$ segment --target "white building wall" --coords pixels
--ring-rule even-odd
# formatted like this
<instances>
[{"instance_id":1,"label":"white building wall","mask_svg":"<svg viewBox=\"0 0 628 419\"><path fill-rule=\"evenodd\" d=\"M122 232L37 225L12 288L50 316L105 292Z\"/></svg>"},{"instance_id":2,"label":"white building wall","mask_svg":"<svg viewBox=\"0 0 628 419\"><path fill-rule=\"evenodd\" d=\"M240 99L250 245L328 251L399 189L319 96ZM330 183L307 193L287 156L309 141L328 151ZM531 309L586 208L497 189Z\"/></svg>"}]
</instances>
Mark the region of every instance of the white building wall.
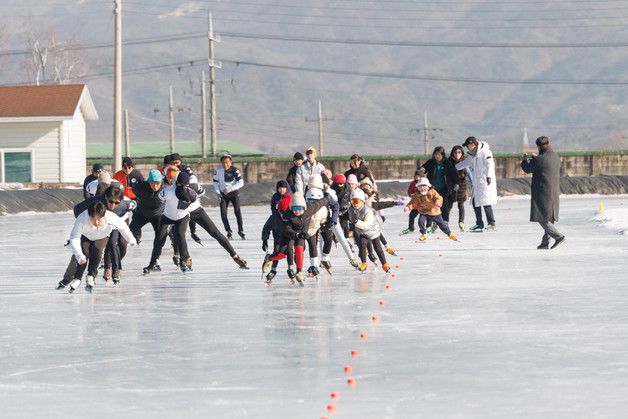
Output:
<instances>
[{"instance_id":1,"label":"white building wall","mask_svg":"<svg viewBox=\"0 0 628 419\"><path fill-rule=\"evenodd\" d=\"M32 160L31 164L34 165L33 172L33 182L60 182L59 159L59 136L60 122L30 122L28 123L0 123L0 149L18 149L33 150Z\"/></svg>"},{"instance_id":2,"label":"white building wall","mask_svg":"<svg viewBox=\"0 0 628 419\"><path fill-rule=\"evenodd\" d=\"M85 169L86 165L86 129L84 119L79 110L72 121L64 121L64 164L64 182L75 182L82 183L86 175Z\"/></svg>"}]
</instances>

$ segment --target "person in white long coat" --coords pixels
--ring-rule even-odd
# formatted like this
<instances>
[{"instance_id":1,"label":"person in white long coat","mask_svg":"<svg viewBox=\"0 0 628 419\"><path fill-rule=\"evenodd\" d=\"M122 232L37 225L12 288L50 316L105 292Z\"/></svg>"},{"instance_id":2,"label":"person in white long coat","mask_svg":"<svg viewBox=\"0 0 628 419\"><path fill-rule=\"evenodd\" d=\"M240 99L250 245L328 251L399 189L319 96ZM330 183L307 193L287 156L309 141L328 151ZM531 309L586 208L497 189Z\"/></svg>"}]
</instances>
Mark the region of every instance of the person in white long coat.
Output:
<instances>
[{"instance_id":1,"label":"person in white long coat","mask_svg":"<svg viewBox=\"0 0 628 419\"><path fill-rule=\"evenodd\" d=\"M476 223L469 231L480 232L484 230L485 226L482 216L482 207L486 215L487 221L486 230L495 230L495 220L492 207L497 203L497 192L495 174L495 162L489 144L484 141L478 141L475 137L471 136L466 139L463 145L468 151L468 157L460 162L456 164L456 169L460 170L470 167L473 172L472 193L472 203L476 217Z\"/></svg>"}]
</instances>

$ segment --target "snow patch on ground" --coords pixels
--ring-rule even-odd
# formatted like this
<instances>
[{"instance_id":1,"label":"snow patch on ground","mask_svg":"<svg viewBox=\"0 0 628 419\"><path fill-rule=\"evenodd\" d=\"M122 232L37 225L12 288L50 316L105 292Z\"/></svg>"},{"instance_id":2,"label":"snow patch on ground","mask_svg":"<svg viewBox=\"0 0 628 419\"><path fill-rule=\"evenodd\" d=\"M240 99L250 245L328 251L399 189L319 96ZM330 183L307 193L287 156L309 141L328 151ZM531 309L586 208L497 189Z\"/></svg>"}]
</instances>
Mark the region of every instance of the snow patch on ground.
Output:
<instances>
[{"instance_id":1,"label":"snow patch on ground","mask_svg":"<svg viewBox=\"0 0 628 419\"><path fill-rule=\"evenodd\" d=\"M606 209L603 211L597 211L592 219L595 222L602 226L613 230L622 235L628 234L628 208L613 208L611 209Z\"/></svg>"}]
</instances>

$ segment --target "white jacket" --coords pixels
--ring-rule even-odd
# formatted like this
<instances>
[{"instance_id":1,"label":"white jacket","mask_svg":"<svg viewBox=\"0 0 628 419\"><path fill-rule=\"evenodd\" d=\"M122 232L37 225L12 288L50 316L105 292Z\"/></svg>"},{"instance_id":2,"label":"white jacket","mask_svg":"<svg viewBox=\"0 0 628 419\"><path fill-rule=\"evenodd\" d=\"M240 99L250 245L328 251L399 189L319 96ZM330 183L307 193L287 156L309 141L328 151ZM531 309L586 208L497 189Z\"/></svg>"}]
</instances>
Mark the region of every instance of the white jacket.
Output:
<instances>
[{"instance_id":1,"label":"white jacket","mask_svg":"<svg viewBox=\"0 0 628 419\"><path fill-rule=\"evenodd\" d=\"M98 228L93 225L90 220L87 209L76 218L76 219L70 235L70 242L73 253L77 260L87 259L83 253L81 247L81 236L85 236L89 240L94 241L108 237L114 229L119 230L124 239L128 241L130 245L137 245L136 241L129 228L123 220L111 211L107 210L105 216L105 221Z\"/></svg>"},{"instance_id":2,"label":"white jacket","mask_svg":"<svg viewBox=\"0 0 628 419\"><path fill-rule=\"evenodd\" d=\"M99 180L97 179L88 184L85 188L86 191L89 195L91 197L95 196L97 192L99 184ZM124 185L117 181L112 179L111 184L111 185L115 185L118 186L121 191L124 192Z\"/></svg>"},{"instance_id":3,"label":"white jacket","mask_svg":"<svg viewBox=\"0 0 628 419\"><path fill-rule=\"evenodd\" d=\"M381 235L381 226L376 216L375 212L370 206L365 205L359 210L357 210L351 206L348 211L350 223L354 224L357 235L363 235L370 240L377 238Z\"/></svg>"},{"instance_id":4,"label":"white jacket","mask_svg":"<svg viewBox=\"0 0 628 419\"><path fill-rule=\"evenodd\" d=\"M197 199L187 208L188 212L192 212L200 207L201 207L201 198L205 193L205 191L203 187L198 183L198 179L195 175L191 175L193 176L190 176L190 185L195 184L196 184L196 189L198 189L197 194Z\"/></svg>"},{"instance_id":5,"label":"white jacket","mask_svg":"<svg viewBox=\"0 0 628 419\"><path fill-rule=\"evenodd\" d=\"M170 185L162 189L162 190L159 194L160 199L165 202L164 208L163 215L171 220L176 221L182 219L188 215L190 211L188 207L184 209L179 209L179 200L176 196L176 185Z\"/></svg>"},{"instance_id":6,"label":"white jacket","mask_svg":"<svg viewBox=\"0 0 628 419\"><path fill-rule=\"evenodd\" d=\"M296 191L304 193L304 185L307 185L309 181L309 177L313 174L321 174L325 169L324 165L323 165L317 161L313 165L308 162L310 161L305 161L297 170L295 180L295 187Z\"/></svg>"},{"instance_id":7,"label":"white jacket","mask_svg":"<svg viewBox=\"0 0 628 419\"><path fill-rule=\"evenodd\" d=\"M497 203L497 183L495 173L495 162L489 144L483 141L479 141L475 155L469 155L463 160L456 164L456 169L461 170L470 167L473 172L472 191L472 198L476 207L494 205ZM491 178L491 184L487 184L487 178Z\"/></svg>"},{"instance_id":8,"label":"white jacket","mask_svg":"<svg viewBox=\"0 0 628 419\"><path fill-rule=\"evenodd\" d=\"M222 193L227 194L232 192L238 190L244 186L244 182L241 175L239 170L232 165L226 172L222 166L218 166L215 170L213 179L215 192L218 194Z\"/></svg>"}]
</instances>

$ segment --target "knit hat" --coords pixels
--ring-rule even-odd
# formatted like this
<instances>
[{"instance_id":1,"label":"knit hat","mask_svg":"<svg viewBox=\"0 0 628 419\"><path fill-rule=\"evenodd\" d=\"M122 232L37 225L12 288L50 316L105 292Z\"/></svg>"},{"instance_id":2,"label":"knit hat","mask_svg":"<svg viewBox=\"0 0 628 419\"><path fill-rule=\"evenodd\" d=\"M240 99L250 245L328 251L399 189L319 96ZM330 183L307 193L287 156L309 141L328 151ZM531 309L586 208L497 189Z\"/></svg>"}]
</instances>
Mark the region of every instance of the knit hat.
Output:
<instances>
[{"instance_id":1,"label":"knit hat","mask_svg":"<svg viewBox=\"0 0 628 419\"><path fill-rule=\"evenodd\" d=\"M351 193L351 197L350 198L351 200L355 199L359 199L363 201L366 201L366 196L363 190L362 190L358 188Z\"/></svg>"},{"instance_id":2,"label":"knit hat","mask_svg":"<svg viewBox=\"0 0 628 419\"><path fill-rule=\"evenodd\" d=\"M283 180L279 180L276 184L276 189L275 189L278 193L278 189L281 187L285 187L283 188L289 189L289 186L287 181L282 179Z\"/></svg>"},{"instance_id":3,"label":"knit hat","mask_svg":"<svg viewBox=\"0 0 628 419\"><path fill-rule=\"evenodd\" d=\"M148 182L150 183L157 182L161 183L163 179L161 173L156 169L151 169L149 172L148 178Z\"/></svg>"},{"instance_id":4,"label":"knit hat","mask_svg":"<svg viewBox=\"0 0 628 419\"><path fill-rule=\"evenodd\" d=\"M417 183L417 187L421 186L425 186L430 187L432 186L429 180L425 177L422 178L421 177Z\"/></svg>"},{"instance_id":5,"label":"knit hat","mask_svg":"<svg viewBox=\"0 0 628 419\"><path fill-rule=\"evenodd\" d=\"M321 191L324 187L323 181L321 175L317 174L313 174L309 176L308 184L308 188L314 188L321 189Z\"/></svg>"},{"instance_id":6,"label":"knit hat","mask_svg":"<svg viewBox=\"0 0 628 419\"><path fill-rule=\"evenodd\" d=\"M291 202L291 195L287 194L279 201L277 207L280 212L286 211L290 206Z\"/></svg>"},{"instance_id":7,"label":"knit hat","mask_svg":"<svg viewBox=\"0 0 628 419\"><path fill-rule=\"evenodd\" d=\"M542 137L538 137L535 142L538 147L549 144L549 138L545 136L540 136Z\"/></svg>"},{"instance_id":8,"label":"knit hat","mask_svg":"<svg viewBox=\"0 0 628 419\"><path fill-rule=\"evenodd\" d=\"M304 157L302 153L298 152L296 152L293 157L293 161L298 160L304 160Z\"/></svg>"},{"instance_id":9,"label":"knit hat","mask_svg":"<svg viewBox=\"0 0 628 419\"><path fill-rule=\"evenodd\" d=\"M354 174L350 174L347 178L347 183L352 184L359 184L357 180L357 178Z\"/></svg>"},{"instance_id":10,"label":"knit hat","mask_svg":"<svg viewBox=\"0 0 628 419\"><path fill-rule=\"evenodd\" d=\"M98 177L98 182L101 183L110 184L111 182L111 176L109 173L109 172L104 171L100 173Z\"/></svg>"},{"instance_id":11,"label":"knit hat","mask_svg":"<svg viewBox=\"0 0 628 419\"><path fill-rule=\"evenodd\" d=\"M187 185L190 183L190 176L187 172L183 171L181 173L180 171L176 179L178 184Z\"/></svg>"},{"instance_id":12,"label":"knit hat","mask_svg":"<svg viewBox=\"0 0 628 419\"><path fill-rule=\"evenodd\" d=\"M94 163L92 167L92 172L100 172L104 170L104 169L103 165L99 163Z\"/></svg>"},{"instance_id":13,"label":"knit hat","mask_svg":"<svg viewBox=\"0 0 628 419\"><path fill-rule=\"evenodd\" d=\"M311 153L314 154L314 157L317 157L317 152L315 148L313 147L309 147L306 151L306 155L311 154Z\"/></svg>"},{"instance_id":14,"label":"knit hat","mask_svg":"<svg viewBox=\"0 0 628 419\"><path fill-rule=\"evenodd\" d=\"M342 184L346 183L346 177L343 175L345 174L338 174L334 176L333 181L334 183L338 184Z\"/></svg>"},{"instance_id":15,"label":"knit hat","mask_svg":"<svg viewBox=\"0 0 628 419\"><path fill-rule=\"evenodd\" d=\"M291 210L304 210L306 207L306 202L304 197L302 193L298 192L292 196L290 206Z\"/></svg>"}]
</instances>

